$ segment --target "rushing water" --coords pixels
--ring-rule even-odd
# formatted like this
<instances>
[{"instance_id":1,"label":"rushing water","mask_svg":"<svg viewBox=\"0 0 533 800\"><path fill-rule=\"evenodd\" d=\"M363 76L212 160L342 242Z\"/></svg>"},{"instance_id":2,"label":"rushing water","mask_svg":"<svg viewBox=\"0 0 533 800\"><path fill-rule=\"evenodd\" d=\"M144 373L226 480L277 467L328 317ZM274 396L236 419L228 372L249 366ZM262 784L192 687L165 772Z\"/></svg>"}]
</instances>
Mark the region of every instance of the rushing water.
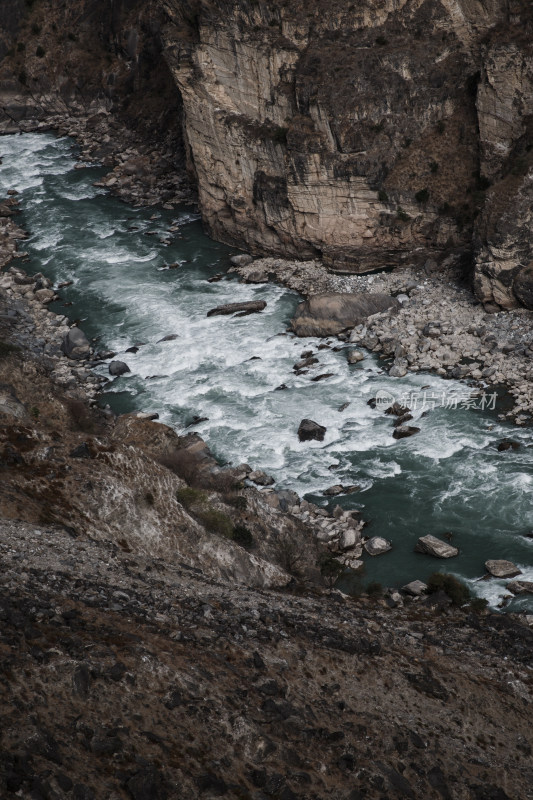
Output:
<instances>
[{"instance_id":1,"label":"rushing water","mask_svg":"<svg viewBox=\"0 0 533 800\"><path fill-rule=\"evenodd\" d=\"M469 386L424 373L391 380L372 355L354 367L347 364L346 351L335 339L325 340L332 347L320 350L321 339L298 339L285 331L299 297L275 285L243 285L230 275L215 283L206 279L227 270L230 250L204 236L198 217L186 211L133 209L92 185L103 173L99 168L74 169L76 155L70 140L39 134L0 138L0 191L15 187L23 196L21 223L31 234L25 245L31 260L23 266L30 272L42 271L57 283L71 280L54 309L81 321L85 332L128 363L132 373L115 380L104 399L118 411L140 409L159 413L161 420L181 430L196 416L209 419L186 430L198 430L222 462L235 464L245 461L272 474L280 486L292 488L317 502L324 503L323 490L335 483L360 486L360 491L334 500L345 507L361 509L370 523L368 534L384 536L394 542L391 553L367 560L363 581L379 580L386 585L399 585L437 570L450 571L467 580L475 592L497 604L506 582L494 580L478 583L486 558L509 558L523 569L523 579L533 580L533 540L524 535L533 529L532 502L533 463L529 432L499 421L494 411L468 409ZM397 397L417 392L420 406L413 415L421 433L399 442L392 438L392 420L366 403L382 389ZM412 553L417 537L429 533L440 536L450 531L461 555L447 563ZM265 312L243 318L207 317L207 310L222 303L256 299L267 301ZM299 443L296 432L301 418L309 417L328 427L325 442ZM321 362L307 374L296 376L291 368L305 350L312 350ZM521 441L521 449L497 453L497 443L506 436ZM424 396L445 396L452 407L424 408ZM513 610L533 607L531 596L512 601ZM326 372L334 375L315 383L311 378ZM143 342L137 353L124 353L127 348ZM170 333L178 338L161 342Z\"/></svg>"}]
</instances>

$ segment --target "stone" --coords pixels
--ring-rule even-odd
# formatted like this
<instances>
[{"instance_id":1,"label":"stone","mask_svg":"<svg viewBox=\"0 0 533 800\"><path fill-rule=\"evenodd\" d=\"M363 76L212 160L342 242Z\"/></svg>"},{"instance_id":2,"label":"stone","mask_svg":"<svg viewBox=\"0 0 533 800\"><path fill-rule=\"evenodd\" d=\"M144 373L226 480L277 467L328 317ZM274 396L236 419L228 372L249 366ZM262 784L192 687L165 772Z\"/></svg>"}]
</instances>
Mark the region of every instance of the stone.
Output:
<instances>
[{"instance_id":1,"label":"stone","mask_svg":"<svg viewBox=\"0 0 533 800\"><path fill-rule=\"evenodd\" d=\"M291 324L292 331L298 336L325 336L337 334L362 322L370 315L400 306L395 298L385 294L336 294L332 293L313 296L298 306Z\"/></svg>"},{"instance_id":2,"label":"stone","mask_svg":"<svg viewBox=\"0 0 533 800\"><path fill-rule=\"evenodd\" d=\"M231 257L230 262L233 266L238 267L246 266L250 265L253 261L253 257L248 254L240 254Z\"/></svg>"},{"instance_id":3,"label":"stone","mask_svg":"<svg viewBox=\"0 0 533 800\"><path fill-rule=\"evenodd\" d=\"M419 432L420 428L414 426L410 426L400 425L393 431L393 438L397 439L397 440L409 437Z\"/></svg>"},{"instance_id":4,"label":"stone","mask_svg":"<svg viewBox=\"0 0 533 800\"><path fill-rule=\"evenodd\" d=\"M35 291L34 296L38 301L44 304L48 304L54 299L55 295L54 291L46 288L42 288Z\"/></svg>"},{"instance_id":5,"label":"stone","mask_svg":"<svg viewBox=\"0 0 533 800\"><path fill-rule=\"evenodd\" d=\"M252 482L262 486L269 486L275 483L274 479L263 471L259 470L249 472L248 479Z\"/></svg>"},{"instance_id":6,"label":"stone","mask_svg":"<svg viewBox=\"0 0 533 800\"><path fill-rule=\"evenodd\" d=\"M504 439L499 443L497 448L499 452L503 452L511 449L514 450L518 450L520 447L520 443L516 441L508 439Z\"/></svg>"},{"instance_id":7,"label":"stone","mask_svg":"<svg viewBox=\"0 0 533 800\"><path fill-rule=\"evenodd\" d=\"M298 437L300 442L308 441L312 440L323 441L327 428L309 419L303 419L298 429Z\"/></svg>"},{"instance_id":8,"label":"stone","mask_svg":"<svg viewBox=\"0 0 533 800\"><path fill-rule=\"evenodd\" d=\"M355 364L360 362L364 360L364 355L361 351L357 350L348 351L347 360L349 364Z\"/></svg>"},{"instance_id":9,"label":"stone","mask_svg":"<svg viewBox=\"0 0 533 800\"><path fill-rule=\"evenodd\" d=\"M326 489L323 493L324 495L329 496L336 496L343 493L343 486L339 484L330 487Z\"/></svg>"},{"instance_id":10,"label":"stone","mask_svg":"<svg viewBox=\"0 0 533 800\"><path fill-rule=\"evenodd\" d=\"M391 542L382 537L376 536L370 539L364 544L364 548L369 555L374 556L386 553L392 549L392 545Z\"/></svg>"},{"instance_id":11,"label":"stone","mask_svg":"<svg viewBox=\"0 0 533 800\"><path fill-rule=\"evenodd\" d=\"M507 590L516 595L525 594L533 594L533 582L529 581L510 581L506 587Z\"/></svg>"},{"instance_id":12,"label":"stone","mask_svg":"<svg viewBox=\"0 0 533 800\"><path fill-rule=\"evenodd\" d=\"M248 301L250 302L233 303L225 304L214 308L207 312L207 317L219 315L229 315L238 314L242 316L262 311L268 304L264 301Z\"/></svg>"},{"instance_id":13,"label":"stone","mask_svg":"<svg viewBox=\"0 0 533 800\"><path fill-rule=\"evenodd\" d=\"M526 266L522 268L514 279L513 286L514 293L521 303L528 309L533 309L533 261Z\"/></svg>"},{"instance_id":14,"label":"stone","mask_svg":"<svg viewBox=\"0 0 533 800\"><path fill-rule=\"evenodd\" d=\"M353 549L360 542L361 538L360 532L354 528L348 528L342 532L339 539L339 547L342 551Z\"/></svg>"},{"instance_id":15,"label":"stone","mask_svg":"<svg viewBox=\"0 0 533 800\"><path fill-rule=\"evenodd\" d=\"M451 558L457 556L459 553L459 549L431 535L427 535L419 538L415 547L415 552L426 554L439 558Z\"/></svg>"},{"instance_id":16,"label":"stone","mask_svg":"<svg viewBox=\"0 0 533 800\"><path fill-rule=\"evenodd\" d=\"M493 577L500 578L511 578L521 574L521 570L513 563L509 561L501 559L494 560L487 560L485 563L485 568Z\"/></svg>"},{"instance_id":17,"label":"stone","mask_svg":"<svg viewBox=\"0 0 533 800\"><path fill-rule=\"evenodd\" d=\"M403 358L396 358L393 364L388 373L390 377L403 378L407 373L407 360Z\"/></svg>"},{"instance_id":18,"label":"stone","mask_svg":"<svg viewBox=\"0 0 533 800\"><path fill-rule=\"evenodd\" d=\"M401 591L407 594L415 597L422 596L426 593L427 589L427 584L419 580L415 580L401 587Z\"/></svg>"},{"instance_id":19,"label":"stone","mask_svg":"<svg viewBox=\"0 0 533 800\"><path fill-rule=\"evenodd\" d=\"M110 375L116 377L131 372L131 371L127 364L119 360L115 360L110 362L108 369Z\"/></svg>"},{"instance_id":20,"label":"stone","mask_svg":"<svg viewBox=\"0 0 533 800\"><path fill-rule=\"evenodd\" d=\"M166 342L173 341L179 338L177 334L168 334L156 342L157 343L161 343Z\"/></svg>"},{"instance_id":21,"label":"stone","mask_svg":"<svg viewBox=\"0 0 533 800\"><path fill-rule=\"evenodd\" d=\"M62 352L68 357L77 360L87 358L90 354L90 344L84 332L79 327L73 327L64 335L61 347Z\"/></svg>"}]
</instances>

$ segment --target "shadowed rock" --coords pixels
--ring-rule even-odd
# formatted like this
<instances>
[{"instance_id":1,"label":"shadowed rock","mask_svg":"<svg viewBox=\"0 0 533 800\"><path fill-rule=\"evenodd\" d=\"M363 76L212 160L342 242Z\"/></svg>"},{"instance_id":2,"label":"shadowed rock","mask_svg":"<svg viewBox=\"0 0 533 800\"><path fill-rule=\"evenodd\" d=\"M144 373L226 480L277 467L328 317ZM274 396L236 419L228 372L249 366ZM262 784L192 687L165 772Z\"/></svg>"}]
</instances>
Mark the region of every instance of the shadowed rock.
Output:
<instances>
[{"instance_id":1,"label":"shadowed rock","mask_svg":"<svg viewBox=\"0 0 533 800\"><path fill-rule=\"evenodd\" d=\"M485 567L490 574L491 575L498 578L511 578L521 574L521 570L516 565L509 561L500 559L490 560L485 562Z\"/></svg>"},{"instance_id":2,"label":"shadowed rock","mask_svg":"<svg viewBox=\"0 0 533 800\"><path fill-rule=\"evenodd\" d=\"M326 336L336 334L363 322L369 316L393 308L399 307L398 301L394 298L384 294L333 294L315 295L298 306L291 324L291 328L297 336Z\"/></svg>"},{"instance_id":3,"label":"shadowed rock","mask_svg":"<svg viewBox=\"0 0 533 800\"><path fill-rule=\"evenodd\" d=\"M90 344L84 332L80 329L76 327L72 327L65 335L61 347L62 352L68 357L72 359L82 359L88 357L90 353Z\"/></svg>"},{"instance_id":4,"label":"shadowed rock","mask_svg":"<svg viewBox=\"0 0 533 800\"><path fill-rule=\"evenodd\" d=\"M207 316L209 317L217 315L230 315L238 313L245 315L262 311L266 307L267 303L264 301L250 301L248 302L224 304L208 311Z\"/></svg>"},{"instance_id":5,"label":"shadowed rock","mask_svg":"<svg viewBox=\"0 0 533 800\"><path fill-rule=\"evenodd\" d=\"M299 442L312 440L323 441L327 429L326 428L311 420L307 419L303 419L300 424L298 431Z\"/></svg>"}]
</instances>

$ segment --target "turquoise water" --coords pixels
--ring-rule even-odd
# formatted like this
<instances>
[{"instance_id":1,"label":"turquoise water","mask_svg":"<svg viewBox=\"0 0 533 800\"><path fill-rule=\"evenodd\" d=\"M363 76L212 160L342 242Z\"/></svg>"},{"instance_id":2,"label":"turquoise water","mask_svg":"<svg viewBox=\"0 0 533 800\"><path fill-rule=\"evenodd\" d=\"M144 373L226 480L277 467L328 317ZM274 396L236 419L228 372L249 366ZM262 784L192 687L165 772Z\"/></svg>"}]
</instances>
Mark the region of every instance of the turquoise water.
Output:
<instances>
[{"instance_id":1,"label":"turquoise water","mask_svg":"<svg viewBox=\"0 0 533 800\"><path fill-rule=\"evenodd\" d=\"M299 339L285 332L299 296L275 285L244 285L226 272L232 250L205 237L198 217L186 210L171 211L131 208L92 184L104 173L98 168L75 169L75 151L70 140L45 133L0 138L0 189L16 188L22 193L21 223L29 231L27 271L44 271L55 283L71 280L54 309L78 320L100 349L111 349L130 366L131 373L113 381L103 399L117 411L139 409L159 413L161 420L181 431L198 430L223 463L247 462L274 475L278 486L289 487L322 504L326 502L322 492L332 484L359 485L361 491L332 501L348 508L360 508L369 523L368 534L384 536L394 542L391 553L367 561L362 581L396 585L440 571L449 571L469 581L475 592L498 604L505 581L477 582L487 558L508 558L522 567L524 579L533 580L533 541L524 535L533 529L532 503L533 463L530 432L498 421L496 413L459 407L472 392L466 384L426 374L391 380L373 355L354 367L347 364L345 347L334 339L325 340ZM366 404L381 389L397 397L418 391L456 397L459 408L418 409L413 423L422 429L416 436L397 442L392 437L392 419ZM412 553L417 537L429 533L440 536L450 531L461 555L447 562ZM268 302L265 312L242 318L206 317L208 310L222 303L258 299ZM299 444L296 432L301 418L309 417L328 427L325 441ZM320 359L308 374L296 376L291 368L308 349ZM521 442L520 450L497 453L497 443L507 436ZM512 601L513 610L533 608L532 597ZM310 378L332 372L327 380L313 382ZM209 419L187 428L195 416ZM222 280L210 283L207 279L223 272ZM178 337L171 341L159 341L170 333ZM137 353L124 352L137 343ZM107 363L97 369L107 376Z\"/></svg>"}]
</instances>

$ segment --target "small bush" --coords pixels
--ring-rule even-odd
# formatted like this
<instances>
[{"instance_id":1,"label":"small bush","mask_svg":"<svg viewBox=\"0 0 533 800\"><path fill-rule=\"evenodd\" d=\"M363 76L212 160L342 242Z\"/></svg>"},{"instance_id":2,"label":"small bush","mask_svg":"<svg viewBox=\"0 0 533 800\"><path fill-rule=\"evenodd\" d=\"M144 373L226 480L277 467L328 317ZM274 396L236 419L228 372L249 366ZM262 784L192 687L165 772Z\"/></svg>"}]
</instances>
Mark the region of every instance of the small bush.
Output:
<instances>
[{"instance_id":1,"label":"small bush","mask_svg":"<svg viewBox=\"0 0 533 800\"><path fill-rule=\"evenodd\" d=\"M196 455L185 449L178 449L166 454L159 459L159 463L168 468L189 484L194 484L198 477L199 469L200 465L199 460Z\"/></svg>"},{"instance_id":2,"label":"small bush","mask_svg":"<svg viewBox=\"0 0 533 800\"><path fill-rule=\"evenodd\" d=\"M484 611L488 607L488 603L487 599L479 597L475 597L470 600L470 606L472 610L477 613Z\"/></svg>"},{"instance_id":3,"label":"small bush","mask_svg":"<svg viewBox=\"0 0 533 800\"><path fill-rule=\"evenodd\" d=\"M389 199L387 192L383 189L380 189L378 193L378 198L380 202L387 203Z\"/></svg>"},{"instance_id":4,"label":"small bush","mask_svg":"<svg viewBox=\"0 0 533 800\"><path fill-rule=\"evenodd\" d=\"M76 398L66 398L64 402L67 409L76 428L84 432L93 432L95 427L93 418L91 416L89 409L84 402Z\"/></svg>"},{"instance_id":5,"label":"small bush","mask_svg":"<svg viewBox=\"0 0 533 800\"><path fill-rule=\"evenodd\" d=\"M16 48L17 50L17 52L23 52L25 49L25 43L21 41L19 41Z\"/></svg>"},{"instance_id":6,"label":"small bush","mask_svg":"<svg viewBox=\"0 0 533 800\"><path fill-rule=\"evenodd\" d=\"M271 137L274 142L280 144L286 144L287 140L288 128L279 126L272 133Z\"/></svg>"},{"instance_id":7,"label":"small bush","mask_svg":"<svg viewBox=\"0 0 533 800\"><path fill-rule=\"evenodd\" d=\"M433 594L439 591L444 591L452 601L454 605L461 606L468 602L470 598L470 592L467 586L450 574L437 572L432 574L428 580L428 593Z\"/></svg>"},{"instance_id":8,"label":"small bush","mask_svg":"<svg viewBox=\"0 0 533 800\"><path fill-rule=\"evenodd\" d=\"M26 72L23 68L19 73L18 77L19 81L23 86L27 85L28 77Z\"/></svg>"},{"instance_id":9,"label":"small bush","mask_svg":"<svg viewBox=\"0 0 533 800\"><path fill-rule=\"evenodd\" d=\"M403 145L402 145L405 149L409 148L412 143L412 139L409 137L405 137L403 141Z\"/></svg>"},{"instance_id":10,"label":"small bush","mask_svg":"<svg viewBox=\"0 0 533 800\"><path fill-rule=\"evenodd\" d=\"M410 215L406 212L400 207L398 207L396 217L400 220L406 222L410 220L411 219Z\"/></svg>"},{"instance_id":11,"label":"small bush","mask_svg":"<svg viewBox=\"0 0 533 800\"><path fill-rule=\"evenodd\" d=\"M432 174L436 174L437 173L439 169L439 165L437 162L433 161L431 161L429 167L430 165L430 170Z\"/></svg>"},{"instance_id":12,"label":"small bush","mask_svg":"<svg viewBox=\"0 0 533 800\"><path fill-rule=\"evenodd\" d=\"M226 494L223 499L226 504L231 506L239 510L246 510L248 504L248 500L245 496L236 494Z\"/></svg>"},{"instance_id":13,"label":"small bush","mask_svg":"<svg viewBox=\"0 0 533 800\"><path fill-rule=\"evenodd\" d=\"M429 192L427 188L425 188L415 193L415 198L418 203L423 204L427 203L429 199Z\"/></svg>"},{"instance_id":14,"label":"small bush","mask_svg":"<svg viewBox=\"0 0 533 800\"><path fill-rule=\"evenodd\" d=\"M207 531L221 535L232 539L233 529L233 525L231 519L225 514L215 509L207 508L198 511L195 515L202 524L203 524Z\"/></svg>"},{"instance_id":15,"label":"small bush","mask_svg":"<svg viewBox=\"0 0 533 800\"><path fill-rule=\"evenodd\" d=\"M20 352L20 348L17 346L7 342L0 341L0 358L5 358L12 354Z\"/></svg>"},{"instance_id":16,"label":"small bush","mask_svg":"<svg viewBox=\"0 0 533 800\"><path fill-rule=\"evenodd\" d=\"M194 506L199 506L206 502L207 497L206 493L191 487L183 487L176 491L176 498L180 504L188 510L189 510Z\"/></svg>"},{"instance_id":17,"label":"small bush","mask_svg":"<svg viewBox=\"0 0 533 800\"><path fill-rule=\"evenodd\" d=\"M380 35L376 37L375 42L378 46L384 46L388 44L388 41L384 36Z\"/></svg>"},{"instance_id":18,"label":"small bush","mask_svg":"<svg viewBox=\"0 0 533 800\"><path fill-rule=\"evenodd\" d=\"M253 536L250 530L246 526L238 524L234 528L232 534L232 539L237 543L243 547L248 548L253 545Z\"/></svg>"},{"instance_id":19,"label":"small bush","mask_svg":"<svg viewBox=\"0 0 533 800\"><path fill-rule=\"evenodd\" d=\"M44 48L40 45L36 48L36 56L40 58L44 57L44 56L46 52Z\"/></svg>"},{"instance_id":20,"label":"small bush","mask_svg":"<svg viewBox=\"0 0 533 800\"><path fill-rule=\"evenodd\" d=\"M320 557L318 561L318 566L322 575L329 587L331 589L337 579L344 570L343 566L330 552L325 552Z\"/></svg>"},{"instance_id":21,"label":"small bush","mask_svg":"<svg viewBox=\"0 0 533 800\"><path fill-rule=\"evenodd\" d=\"M33 35L39 35L41 32L41 26L37 23L33 23L31 27L31 31Z\"/></svg>"},{"instance_id":22,"label":"small bush","mask_svg":"<svg viewBox=\"0 0 533 800\"><path fill-rule=\"evenodd\" d=\"M437 132L441 135L443 134L446 128L445 124L443 120L439 120L436 126Z\"/></svg>"},{"instance_id":23,"label":"small bush","mask_svg":"<svg viewBox=\"0 0 533 800\"><path fill-rule=\"evenodd\" d=\"M154 495L151 491L147 491L145 494L145 500L148 506L154 506L155 503L155 499Z\"/></svg>"},{"instance_id":24,"label":"small bush","mask_svg":"<svg viewBox=\"0 0 533 800\"><path fill-rule=\"evenodd\" d=\"M381 583L375 581L369 583L366 588L366 593L371 597L378 597L382 596L383 592L383 587Z\"/></svg>"}]
</instances>

